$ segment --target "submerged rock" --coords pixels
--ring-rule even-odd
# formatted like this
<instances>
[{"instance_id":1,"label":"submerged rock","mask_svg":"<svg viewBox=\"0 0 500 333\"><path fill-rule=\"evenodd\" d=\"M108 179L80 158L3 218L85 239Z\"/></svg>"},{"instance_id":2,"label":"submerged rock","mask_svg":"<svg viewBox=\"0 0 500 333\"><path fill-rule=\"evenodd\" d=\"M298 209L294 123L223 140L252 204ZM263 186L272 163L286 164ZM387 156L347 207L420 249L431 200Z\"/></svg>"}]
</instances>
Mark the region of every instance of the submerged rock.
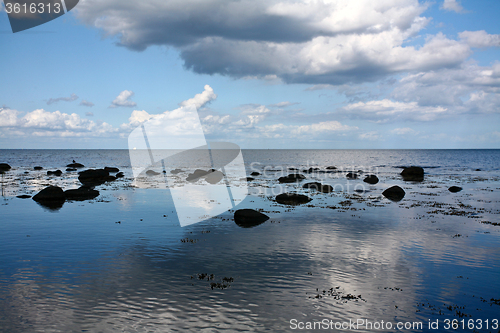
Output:
<instances>
[{"instance_id":1,"label":"submerged rock","mask_svg":"<svg viewBox=\"0 0 500 333\"><path fill-rule=\"evenodd\" d=\"M124 177L124 173L123 172L119 172L114 176L117 178L123 178Z\"/></svg>"},{"instance_id":2,"label":"submerged rock","mask_svg":"<svg viewBox=\"0 0 500 333\"><path fill-rule=\"evenodd\" d=\"M461 187L455 186L451 186L448 190L453 193L456 193L462 191L463 188Z\"/></svg>"},{"instance_id":3,"label":"submerged rock","mask_svg":"<svg viewBox=\"0 0 500 333\"><path fill-rule=\"evenodd\" d=\"M47 171L47 175L49 176L52 175L56 176L60 176L62 175L62 171L61 170L58 170L54 171Z\"/></svg>"},{"instance_id":4,"label":"submerged rock","mask_svg":"<svg viewBox=\"0 0 500 333\"><path fill-rule=\"evenodd\" d=\"M27 199L32 197L29 195L19 195L15 197L18 197L16 198Z\"/></svg>"},{"instance_id":5,"label":"submerged rock","mask_svg":"<svg viewBox=\"0 0 500 333\"><path fill-rule=\"evenodd\" d=\"M8 171L12 168L11 167L9 164L5 163L0 163L0 171Z\"/></svg>"},{"instance_id":6,"label":"submerged rock","mask_svg":"<svg viewBox=\"0 0 500 333\"><path fill-rule=\"evenodd\" d=\"M281 177L277 180L281 183L291 183L298 182L306 178L304 175L294 173L296 174L290 174L286 176Z\"/></svg>"},{"instance_id":7,"label":"submerged rock","mask_svg":"<svg viewBox=\"0 0 500 333\"><path fill-rule=\"evenodd\" d=\"M183 170L179 169L173 169L175 170L171 170L170 173L173 174L177 174L183 172Z\"/></svg>"},{"instance_id":8,"label":"submerged rock","mask_svg":"<svg viewBox=\"0 0 500 333\"><path fill-rule=\"evenodd\" d=\"M412 166L411 167L407 167L402 170L401 175L405 181L423 181L424 177L424 169L420 167Z\"/></svg>"},{"instance_id":9,"label":"submerged rock","mask_svg":"<svg viewBox=\"0 0 500 333\"><path fill-rule=\"evenodd\" d=\"M277 196L276 197L276 202L286 205L298 205L310 202L312 199L305 195L293 193L284 193Z\"/></svg>"},{"instance_id":10,"label":"submerged rock","mask_svg":"<svg viewBox=\"0 0 500 333\"><path fill-rule=\"evenodd\" d=\"M160 173L153 170L147 170L145 174L149 176L153 176L160 175Z\"/></svg>"},{"instance_id":11,"label":"submerged rock","mask_svg":"<svg viewBox=\"0 0 500 333\"><path fill-rule=\"evenodd\" d=\"M311 173L318 172L320 169L316 167L312 168L314 167L310 167L309 169L305 170L302 171L305 173L309 173L309 174Z\"/></svg>"},{"instance_id":12,"label":"submerged rock","mask_svg":"<svg viewBox=\"0 0 500 333\"><path fill-rule=\"evenodd\" d=\"M66 172L73 172L78 170L75 168L68 168L67 167Z\"/></svg>"},{"instance_id":13,"label":"submerged rock","mask_svg":"<svg viewBox=\"0 0 500 333\"><path fill-rule=\"evenodd\" d=\"M242 209L235 211L234 216L235 223L239 226L245 228L249 228L254 227L263 223L269 219L268 216L252 209Z\"/></svg>"},{"instance_id":14,"label":"submerged rock","mask_svg":"<svg viewBox=\"0 0 500 333\"><path fill-rule=\"evenodd\" d=\"M65 190L64 194L67 200L81 201L86 200L90 200L95 198L99 195L99 191L93 189L89 187L83 186L77 189Z\"/></svg>"},{"instance_id":15,"label":"submerged rock","mask_svg":"<svg viewBox=\"0 0 500 333\"><path fill-rule=\"evenodd\" d=\"M190 182L194 182L201 178L202 177L206 176L210 171L206 171L201 169L196 169L193 173L189 174L186 180Z\"/></svg>"},{"instance_id":16,"label":"submerged rock","mask_svg":"<svg viewBox=\"0 0 500 333\"><path fill-rule=\"evenodd\" d=\"M338 168L334 166L328 166L324 169L329 170L335 170Z\"/></svg>"},{"instance_id":17,"label":"submerged rock","mask_svg":"<svg viewBox=\"0 0 500 333\"><path fill-rule=\"evenodd\" d=\"M250 177L246 177L247 182L248 181L251 181L256 180L254 178Z\"/></svg>"},{"instance_id":18,"label":"submerged rock","mask_svg":"<svg viewBox=\"0 0 500 333\"><path fill-rule=\"evenodd\" d=\"M79 163L74 162L69 164L65 167L72 168L84 168L84 165Z\"/></svg>"},{"instance_id":19,"label":"submerged rock","mask_svg":"<svg viewBox=\"0 0 500 333\"><path fill-rule=\"evenodd\" d=\"M329 193L333 192L333 187L329 185L325 185L318 182L311 182L313 183L308 183L303 185L303 188L307 188L316 190L323 193Z\"/></svg>"},{"instance_id":20,"label":"submerged rock","mask_svg":"<svg viewBox=\"0 0 500 333\"><path fill-rule=\"evenodd\" d=\"M388 199L395 202L399 201L403 199L405 195L405 191L400 187L396 185L389 188L382 192L382 196L383 195Z\"/></svg>"},{"instance_id":21,"label":"submerged rock","mask_svg":"<svg viewBox=\"0 0 500 333\"><path fill-rule=\"evenodd\" d=\"M205 178L206 181L211 184L215 184L219 182L223 179L224 175L221 171L215 171L206 175Z\"/></svg>"},{"instance_id":22,"label":"submerged rock","mask_svg":"<svg viewBox=\"0 0 500 333\"><path fill-rule=\"evenodd\" d=\"M39 166L35 166L34 169L34 170L39 171L39 170L43 170L43 167Z\"/></svg>"},{"instance_id":23,"label":"submerged rock","mask_svg":"<svg viewBox=\"0 0 500 333\"><path fill-rule=\"evenodd\" d=\"M116 173L120 171L119 168L113 167L105 167L104 170L108 171L110 173Z\"/></svg>"},{"instance_id":24,"label":"submerged rock","mask_svg":"<svg viewBox=\"0 0 500 333\"><path fill-rule=\"evenodd\" d=\"M113 180L116 179L116 178L109 175L109 172L103 169L89 169L79 173L79 177L78 178L80 182L84 185L89 186L95 186L103 184L107 181Z\"/></svg>"},{"instance_id":25,"label":"submerged rock","mask_svg":"<svg viewBox=\"0 0 500 333\"><path fill-rule=\"evenodd\" d=\"M378 183L379 181L378 177L375 175L367 175L365 179L363 181L369 184L371 184L373 185Z\"/></svg>"},{"instance_id":26,"label":"submerged rock","mask_svg":"<svg viewBox=\"0 0 500 333\"><path fill-rule=\"evenodd\" d=\"M258 176L262 174L260 173L255 171L250 174L252 176Z\"/></svg>"}]
</instances>

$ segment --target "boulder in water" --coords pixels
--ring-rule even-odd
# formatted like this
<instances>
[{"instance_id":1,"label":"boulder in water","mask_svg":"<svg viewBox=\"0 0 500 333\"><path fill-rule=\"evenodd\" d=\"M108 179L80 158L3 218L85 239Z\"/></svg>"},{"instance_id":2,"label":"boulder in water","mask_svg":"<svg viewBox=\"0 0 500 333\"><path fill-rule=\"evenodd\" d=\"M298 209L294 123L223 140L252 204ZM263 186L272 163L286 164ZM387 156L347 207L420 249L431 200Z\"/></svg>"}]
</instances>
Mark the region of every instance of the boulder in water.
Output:
<instances>
[{"instance_id":1,"label":"boulder in water","mask_svg":"<svg viewBox=\"0 0 500 333\"><path fill-rule=\"evenodd\" d=\"M69 164L65 167L72 168L84 168L84 165L79 163L74 162Z\"/></svg>"},{"instance_id":2,"label":"boulder in water","mask_svg":"<svg viewBox=\"0 0 500 333\"><path fill-rule=\"evenodd\" d=\"M124 173L123 172L119 172L114 176L117 178L123 178L124 177Z\"/></svg>"},{"instance_id":3,"label":"boulder in water","mask_svg":"<svg viewBox=\"0 0 500 333\"><path fill-rule=\"evenodd\" d=\"M325 185L318 182L310 182L312 183L307 183L303 185L303 188L307 188L316 190L323 193L329 193L333 192L333 187L329 185Z\"/></svg>"},{"instance_id":4,"label":"boulder in water","mask_svg":"<svg viewBox=\"0 0 500 333\"><path fill-rule=\"evenodd\" d=\"M104 170L108 171L110 173L115 173L119 172L119 168L113 167L105 167Z\"/></svg>"},{"instance_id":5,"label":"boulder in water","mask_svg":"<svg viewBox=\"0 0 500 333\"><path fill-rule=\"evenodd\" d=\"M184 171L181 169L176 168L176 169L170 171L171 174L178 174Z\"/></svg>"},{"instance_id":6,"label":"boulder in water","mask_svg":"<svg viewBox=\"0 0 500 333\"><path fill-rule=\"evenodd\" d=\"M405 195L405 191L400 187L396 185L384 190L382 194L383 195L390 200L393 201L397 202L403 199Z\"/></svg>"},{"instance_id":7,"label":"boulder in water","mask_svg":"<svg viewBox=\"0 0 500 333\"><path fill-rule=\"evenodd\" d=\"M312 199L305 195L293 193L284 193L277 196L276 197L276 202L286 205L298 205L310 202Z\"/></svg>"},{"instance_id":8,"label":"boulder in water","mask_svg":"<svg viewBox=\"0 0 500 333\"><path fill-rule=\"evenodd\" d=\"M4 163L0 163L0 171L4 171L2 172L9 171L11 168L12 167L8 164Z\"/></svg>"},{"instance_id":9,"label":"boulder in water","mask_svg":"<svg viewBox=\"0 0 500 333\"><path fill-rule=\"evenodd\" d=\"M43 167L39 166L35 166L34 169L34 170L39 171L39 170L43 170Z\"/></svg>"},{"instance_id":10,"label":"boulder in water","mask_svg":"<svg viewBox=\"0 0 500 333\"><path fill-rule=\"evenodd\" d=\"M254 176L258 176L262 174L256 171L253 172L249 175Z\"/></svg>"},{"instance_id":11,"label":"boulder in water","mask_svg":"<svg viewBox=\"0 0 500 333\"><path fill-rule=\"evenodd\" d=\"M462 191L462 187L455 186L451 186L448 190L453 193L456 193Z\"/></svg>"},{"instance_id":12,"label":"boulder in water","mask_svg":"<svg viewBox=\"0 0 500 333\"><path fill-rule=\"evenodd\" d=\"M401 175L405 181L423 181L424 179L424 170L422 167L412 166L411 167L407 167L402 170Z\"/></svg>"},{"instance_id":13,"label":"boulder in water","mask_svg":"<svg viewBox=\"0 0 500 333\"><path fill-rule=\"evenodd\" d=\"M378 177L375 175L367 175L365 179L363 181L369 184L373 185L378 183L379 181Z\"/></svg>"},{"instance_id":14,"label":"boulder in water","mask_svg":"<svg viewBox=\"0 0 500 333\"><path fill-rule=\"evenodd\" d=\"M89 169L79 173L79 177L78 178L80 182L84 185L89 186L95 186L103 184L107 181L109 181L115 179L115 177L110 178L109 173L109 172L103 169Z\"/></svg>"},{"instance_id":15,"label":"boulder in water","mask_svg":"<svg viewBox=\"0 0 500 333\"><path fill-rule=\"evenodd\" d=\"M83 186L77 189L66 190L64 193L67 200L81 201L86 200L90 200L95 198L99 195L99 191L93 189L89 187Z\"/></svg>"},{"instance_id":16,"label":"boulder in water","mask_svg":"<svg viewBox=\"0 0 500 333\"><path fill-rule=\"evenodd\" d=\"M58 176L58 177L62 175L62 171L61 170L58 170L54 171L47 171L47 175L49 176L51 175Z\"/></svg>"},{"instance_id":17,"label":"boulder in water","mask_svg":"<svg viewBox=\"0 0 500 333\"><path fill-rule=\"evenodd\" d=\"M205 178L206 181L211 184L215 184L218 183L223 179L224 175L221 171L216 170L206 175Z\"/></svg>"},{"instance_id":18,"label":"boulder in water","mask_svg":"<svg viewBox=\"0 0 500 333\"><path fill-rule=\"evenodd\" d=\"M281 177L277 180L281 183L291 183L298 182L306 178L306 177L301 174L293 173L295 174L290 174L286 176Z\"/></svg>"},{"instance_id":19,"label":"boulder in water","mask_svg":"<svg viewBox=\"0 0 500 333\"><path fill-rule=\"evenodd\" d=\"M203 177L207 175L211 171L207 171L200 169L196 169L193 173L189 174L186 180L190 182L194 182Z\"/></svg>"},{"instance_id":20,"label":"boulder in water","mask_svg":"<svg viewBox=\"0 0 500 333\"><path fill-rule=\"evenodd\" d=\"M17 198L26 199L31 198L31 196L29 195L18 195L16 196Z\"/></svg>"},{"instance_id":21,"label":"boulder in water","mask_svg":"<svg viewBox=\"0 0 500 333\"><path fill-rule=\"evenodd\" d=\"M45 207L52 209L57 209L62 207L65 201L65 196L64 192L60 187L54 186L49 186L42 190L32 198L35 201Z\"/></svg>"},{"instance_id":22,"label":"boulder in water","mask_svg":"<svg viewBox=\"0 0 500 333\"><path fill-rule=\"evenodd\" d=\"M254 227L263 223L269 219L268 216L255 210L251 209L242 209L235 211L234 216L235 223L239 226L245 228L249 228Z\"/></svg>"},{"instance_id":23,"label":"boulder in water","mask_svg":"<svg viewBox=\"0 0 500 333\"><path fill-rule=\"evenodd\" d=\"M357 174L353 172L350 172L346 174L346 178L349 179L357 179L358 177L358 175Z\"/></svg>"}]
</instances>

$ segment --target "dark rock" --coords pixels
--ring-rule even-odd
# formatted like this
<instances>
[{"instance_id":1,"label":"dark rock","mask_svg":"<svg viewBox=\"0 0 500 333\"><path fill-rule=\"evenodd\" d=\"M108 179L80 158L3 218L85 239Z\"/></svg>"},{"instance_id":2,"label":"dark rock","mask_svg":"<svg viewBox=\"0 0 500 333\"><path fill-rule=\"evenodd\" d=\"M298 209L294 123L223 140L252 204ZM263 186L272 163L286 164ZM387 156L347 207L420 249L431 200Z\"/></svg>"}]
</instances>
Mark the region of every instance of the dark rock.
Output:
<instances>
[{"instance_id":1,"label":"dark rock","mask_svg":"<svg viewBox=\"0 0 500 333\"><path fill-rule=\"evenodd\" d=\"M82 168L85 166L82 164L73 162L73 163L67 165L66 167L71 168Z\"/></svg>"},{"instance_id":2,"label":"dark rock","mask_svg":"<svg viewBox=\"0 0 500 333\"><path fill-rule=\"evenodd\" d=\"M481 171L481 169L477 169L474 171Z\"/></svg>"},{"instance_id":3,"label":"dark rock","mask_svg":"<svg viewBox=\"0 0 500 333\"><path fill-rule=\"evenodd\" d=\"M104 170L108 171L110 173L115 173L119 172L119 169L115 167L105 167Z\"/></svg>"},{"instance_id":4,"label":"dark rock","mask_svg":"<svg viewBox=\"0 0 500 333\"><path fill-rule=\"evenodd\" d=\"M402 172L401 171L401 175L405 181L423 181L424 177L424 169L420 167L412 166L410 167L404 168Z\"/></svg>"},{"instance_id":5,"label":"dark rock","mask_svg":"<svg viewBox=\"0 0 500 333\"><path fill-rule=\"evenodd\" d=\"M200 170L202 169L196 169L193 173L189 174L186 180L190 182L194 182L201 178L202 177L206 176L210 171Z\"/></svg>"},{"instance_id":6,"label":"dark rock","mask_svg":"<svg viewBox=\"0 0 500 333\"><path fill-rule=\"evenodd\" d=\"M286 205L298 205L310 202L312 199L305 195L292 193L284 193L277 196L276 197L276 202Z\"/></svg>"},{"instance_id":7,"label":"dark rock","mask_svg":"<svg viewBox=\"0 0 500 333\"><path fill-rule=\"evenodd\" d=\"M211 184L215 184L219 182L223 179L224 175L222 172L218 171L214 171L206 175L205 178L206 181Z\"/></svg>"},{"instance_id":8,"label":"dark rock","mask_svg":"<svg viewBox=\"0 0 500 333\"><path fill-rule=\"evenodd\" d=\"M117 178L123 178L124 177L124 173L123 172L119 172L114 176Z\"/></svg>"},{"instance_id":9,"label":"dark rock","mask_svg":"<svg viewBox=\"0 0 500 333\"><path fill-rule=\"evenodd\" d=\"M367 175L365 179L363 181L369 184L371 184L373 185L378 183L379 181L378 177L375 175Z\"/></svg>"},{"instance_id":10,"label":"dark rock","mask_svg":"<svg viewBox=\"0 0 500 333\"><path fill-rule=\"evenodd\" d=\"M109 176L105 178L106 183L107 182L114 181L118 178L117 177L110 175Z\"/></svg>"},{"instance_id":11,"label":"dark rock","mask_svg":"<svg viewBox=\"0 0 500 333\"><path fill-rule=\"evenodd\" d=\"M298 169L294 167L288 167L288 170L293 171L298 171Z\"/></svg>"},{"instance_id":12,"label":"dark rock","mask_svg":"<svg viewBox=\"0 0 500 333\"><path fill-rule=\"evenodd\" d=\"M93 189L89 187L83 186L77 189L66 190L64 193L67 200L81 201L86 200L90 200L95 198L99 195L99 191Z\"/></svg>"},{"instance_id":13,"label":"dark rock","mask_svg":"<svg viewBox=\"0 0 500 333\"><path fill-rule=\"evenodd\" d=\"M462 191L463 188L461 187L455 186L451 186L448 190L453 193L456 193Z\"/></svg>"},{"instance_id":14,"label":"dark rock","mask_svg":"<svg viewBox=\"0 0 500 333\"><path fill-rule=\"evenodd\" d=\"M68 168L67 167L66 172L73 172L78 170L75 168Z\"/></svg>"},{"instance_id":15,"label":"dark rock","mask_svg":"<svg viewBox=\"0 0 500 333\"><path fill-rule=\"evenodd\" d=\"M255 180L255 179L251 177L247 177L246 179L247 181L251 181Z\"/></svg>"},{"instance_id":16,"label":"dark rock","mask_svg":"<svg viewBox=\"0 0 500 333\"><path fill-rule=\"evenodd\" d=\"M250 174L252 176L257 176L262 175L258 172L255 171Z\"/></svg>"},{"instance_id":17,"label":"dark rock","mask_svg":"<svg viewBox=\"0 0 500 333\"><path fill-rule=\"evenodd\" d=\"M47 175L49 176L51 175L58 176L58 177L62 175L62 171L61 170L58 170L54 171L47 171Z\"/></svg>"},{"instance_id":18,"label":"dark rock","mask_svg":"<svg viewBox=\"0 0 500 333\"><path fill-rule=\"evenodd\" d=\"M11 166L5 163L0 163L0 171L9 171L11 168Z\"/></svg>"},{"instance_id":19,"label":"dark rock","mask_svg":"<svg viewBox=\"0 0 500 333\"><path fill-rule=\"evenodd\" d=\"M27 199L32 197L29 195L19 195L15 197L18 197L16 198Z\"/></svg>"},{"instance_id":20,"label":"dark rock","mask_svg":"<svg viewBox=\"0 0 500 333\"><path fill-rule=\"evenodd\" d=\"M311 167L309 169L305 170L302 171L305 173L310 173L308 174L313 173L319 171L320 169L316 167L315 168Z\"/></svg>"},{"instance_id":21,"label":"dark rock","mask_svg":"<svg viewBox=\"0 0 500 333\"><path fill-rule=\"evenodd\" d=\"M245 228L249 228L254 227L263 223L269 219L268 216L252 209L242 209L235 211L234 216L235 223L239 226Z\"/></svg>"},{"instance_id":22,"label":"dark rock","mask_svg":"<svg viewBox=\"0 0 500 333\"><path fill-rule=\"evenodd\" d=\"M34 169L34 170L39 171L39 170L43 170L43 167L39 166L35 166Z\"/></svg>"},{"instance_id":23,"label":"dark rock","mask_svg":"<svg viewBox=\"0 0 500 333\"><path fill-rule=\"evenodd\" d=\"M183 172L183 170L179 169L175 169L170 171L172 175L173 174L177 174Z\"/></svg>"},{"instance_id":24,"label":"dark rock","mask_svg":"<svg viewBox=\"0 0 500 333\"><path fill-rule=\"evenodd\" d=\"M84 185L89 186L95 186L100 185L105 183L105 182L110 180L109 172L103 169L89 169L79 173L79 177L78 178L80 182Z\"/></svg>"},{"instance_id":25,"label":"dark rock","mask_svg":"<svg viewBox=\"0 0 500 333\"><path fill-rule=\"evenodd\" d=\"M335 170L338 168L334 166L329 166L325 168L327 169L325 170Z\"/></svg>"},{"instance_id":26,"label":"dark rock","mask_svg":"<svg viewBox=\"0 0 500 333\"><path fill-rule=\"evenodd\" d=\"M49 186L42 190L37 194L33 196L33 200L40 203L46 203L48 207L49 205L50 207L50 203L64 203L65 199L64 191L59 187L55 186Z\"/></svg>"},{"instance_id":27,"label":"dark rock","mask_svg":"<svg viewBox=\"0 0 500 333\"><path fill-rule=\"evenodd\" d=\"M348 174L347 172L346 178L349 179L357 179L358 177L358 175L357 174L353 172L349 172Z\"/></svg>"},{"instance_id":28,"label":"dark rock","mask_svg":"<svg viewBox=\"0 0 500 333\"><path fill-rule=\"evenodd\" d=\"M392 201L399 201L403 199L405 195L405 191L400 187L396 185L389 188L382 192L382 196L383 195L387 198Z\"/></svg>"},{"instance_id":29,"label":"dark rock","mask_svg":"<svg viewBox=\"0 0 500 333\"><path fill-rule=\"evenodd\" d=\"M289 174L289 175L281 177L277 180L281 183L291 183L298 182L306 178L306 177L300 174Z\"/></svg>"},{"instance_id":30,"label":"dark rock","mask_svg":"<svg viewBox=\"0 0 500 333\"><path fill-rule=\"evenodd\" d=\"M308 183L303 185L303 188L307 188L316 190L323 193L329 193L333 192L333 187L329 185L325 185L318 182L311 182L313 183Z\"/></svg>"}]
</instances>

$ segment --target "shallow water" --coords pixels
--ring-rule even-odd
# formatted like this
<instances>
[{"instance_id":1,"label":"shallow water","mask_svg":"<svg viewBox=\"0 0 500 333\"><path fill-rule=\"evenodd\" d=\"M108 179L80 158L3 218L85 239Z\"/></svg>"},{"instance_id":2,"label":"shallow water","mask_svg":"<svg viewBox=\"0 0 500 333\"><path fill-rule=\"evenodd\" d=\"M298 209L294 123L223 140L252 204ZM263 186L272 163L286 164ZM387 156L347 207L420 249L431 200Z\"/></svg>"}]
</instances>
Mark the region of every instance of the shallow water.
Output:
<instances>
[{"instance_id":1,"label":"shallow water","mask_svg":"<svg viewBox=\"0 0 500 333\"><path fill-rule=\"evenodd\" d=\"M290 332L292 319L305 323L327 319L338 323L364 319L374 322L422 322L424 327L404 331L431 332L427 322L439 320L439 331L445 331L445 320L483 320L483 332L497 332L491 321L500 318L500 287L500 227L493 224L499 222L500 154L498 150L458 151L243 151L248 171L295 166L299 168L335 166L342 170L369 170L380 176L380 184L369 186L359 180L347 181L343 172L331 174L307 174L308 178L339 186L329 195L289 185L285 189L308 194L313 200L309 204L295 207L279 205L271 199L285 187L276 183L278 171L269 171L249 183L251 195L237 207L262 209L271 219L256 228L244 229L235 225L231 211L184 228L180 228L168 190L132 188L132 172L126 151L3 151L0 159L14 166L4 179L5 192L1 201L0 246L0 332L82 332L249 331ZM74 159L90 167L117 166L125 172L126 179L99 186L101 196L91 201L65 203L60 210L47 210L33 201L14 198L19 193L34 193L48 184L78 188L77 173L69 173L61 177L47 177L44 172L31 171L34 165L61 169ZM403 182L398 175L401 165L423 165L427 176L423 183ZM406 197L397 204L382 197L380 192L393 184L400 184L406 191ZM452 185L463 186L463 192L452 194L446 189ZM363 188L365 192L353 192L357 184ZM375 331L361 326L358 331ZM486 330L484 320L490 320ZM377 331L397 331L385 328Z\"/></svg>"}]
</instances>

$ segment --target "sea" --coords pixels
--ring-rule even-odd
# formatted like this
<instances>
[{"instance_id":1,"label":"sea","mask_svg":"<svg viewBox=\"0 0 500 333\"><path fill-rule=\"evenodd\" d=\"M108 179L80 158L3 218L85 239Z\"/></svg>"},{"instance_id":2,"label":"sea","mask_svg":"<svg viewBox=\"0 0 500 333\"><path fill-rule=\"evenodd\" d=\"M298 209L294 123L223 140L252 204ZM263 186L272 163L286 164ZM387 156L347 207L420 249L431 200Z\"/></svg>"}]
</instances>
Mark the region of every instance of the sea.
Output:
<instances>
[{"instance_id":1,"label":"sea","mask_svg":"<svg viewBox=\"0 0 500 333\"><path fill-rule=\"evenodd\" d=\"M188 158L166 166L146 182L137 182L144 167L135 163L130 150L0 150L0 163L7 163L13 168L1 175L0 220L0 332L396 332L500 332L500 150L244 150L240 152L248 180L239 176L225 178L227 187L239 190L245 196L227 207L217 198L193 195L181 181L196 168ZM125 177L95 186L100 195L91 200L67 201L59 208L47 207L21 195L33 196L50 184L66 190L81 187L78 171L107 167L118 167ZM240 209L254 209L270 217L263 223L247 229L235 223L234 212ZM285 192L305 195L313 200L299 205L284 205L276 202L276 196ZM421 166L425 172L424 181L405 181L399 173L407 166ZM183 225L181 213L217 205L216 214L199 215ZM404 199L392 202L381 193L396 184L405 191ZM335 189L328 194L302 187L312 181L330 185ZM290 173L300 173L307 178L297 183L281 184L277 179ZM369 174L377 175L379 182L371 186L362 180ZM73 160L86 166L76 171L65 171ZM181 200L172 193L184 186L184 195ZM47 175L47 171L62 170L62 176ZM345 178L348 171L358 175L355 179ZM462 187L460 192L448 191L451 186ZM200 180L201 189L212 186ZM224 172L230 175L234 170L228 167ZM174 167L182 171L171 174Z\"/></svg>"}]
</instances>

